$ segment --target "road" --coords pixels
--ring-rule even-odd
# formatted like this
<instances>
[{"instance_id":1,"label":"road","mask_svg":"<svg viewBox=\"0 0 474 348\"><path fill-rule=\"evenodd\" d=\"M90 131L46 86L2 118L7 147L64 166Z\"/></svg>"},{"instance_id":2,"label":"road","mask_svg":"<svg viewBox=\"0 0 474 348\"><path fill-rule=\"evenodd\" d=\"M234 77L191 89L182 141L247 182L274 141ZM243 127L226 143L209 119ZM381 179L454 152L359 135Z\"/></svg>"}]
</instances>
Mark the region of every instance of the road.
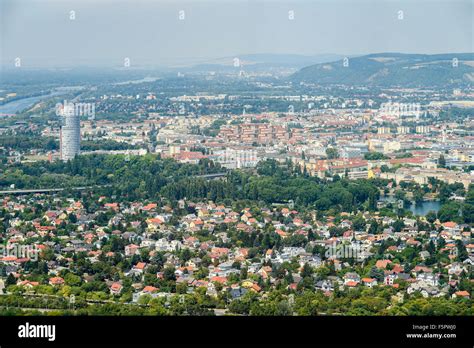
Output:
<instances>
[{"instance_id":1,"label":"road","mask_svg":"<svg viewBox=\"0 0 474 348\"><path fill-rule=\"evenodd\" d=\"M58 188L36 189L26 189L10 190L6 190L0 191L0 195L19 194L41 193L49 193L60 192L66 190L82 190L111 186L113 185L99 185L97 186L76 187L70 188Z\"/></svg>"},{"instance_id":2,"label":"road","mask_svg":"<svg viewBox=\"0 0 474 348\"><path fill-rule=\"evenodd\" d=\"M60 192L66 190L82 190L112 186L110 183L109 185L87 186L83 187L63 188L50 188L28 189L6 190L0 190L0 195L13 195L20 194L43 193L49 193ZM219 173L200 175L194 176L196 177L210 180L224 177L228 174L224 172L225 173Z\"/></svg>"}]
</instances>

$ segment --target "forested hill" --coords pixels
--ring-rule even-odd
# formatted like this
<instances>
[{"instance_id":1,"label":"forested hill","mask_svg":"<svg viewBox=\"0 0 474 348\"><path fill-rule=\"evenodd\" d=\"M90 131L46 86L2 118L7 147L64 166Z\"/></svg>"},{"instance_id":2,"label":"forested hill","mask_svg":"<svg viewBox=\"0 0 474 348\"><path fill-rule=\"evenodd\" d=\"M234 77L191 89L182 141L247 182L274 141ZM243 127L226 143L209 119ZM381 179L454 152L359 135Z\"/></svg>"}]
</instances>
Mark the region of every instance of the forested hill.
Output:
<instances>
[{"instance_id":1,"label":"forested hill","mask_svg":"<svg viewBox=\"0 0 474 348\"><path fill-rule=\"evenodd\" d=\"M419 54L380 53L339 60L334 62L311 65L302 69L290 77L296 84L300 82L322 84L361 85L382 86L424 87L473 84L474 80L474 53L468 53L427 55Z\"/></svg>"}]
</instances>

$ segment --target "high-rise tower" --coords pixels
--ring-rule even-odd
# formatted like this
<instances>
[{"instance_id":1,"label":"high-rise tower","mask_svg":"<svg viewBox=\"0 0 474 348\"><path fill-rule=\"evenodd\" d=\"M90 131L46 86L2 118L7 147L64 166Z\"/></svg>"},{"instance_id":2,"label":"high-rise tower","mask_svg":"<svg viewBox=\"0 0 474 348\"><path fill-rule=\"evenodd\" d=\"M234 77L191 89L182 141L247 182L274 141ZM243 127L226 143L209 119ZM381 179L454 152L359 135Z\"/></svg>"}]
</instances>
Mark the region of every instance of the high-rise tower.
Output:
<instances>
[{"instance_id":1,"label":"high-rise tower","mask_svg":"<svg viewBox=\"0 0 474 348\"><path fill-rule=\"evenodd\" d=\"M62 113L63 120L60 132L60 144L61 160L66 161L72 159L80 153L80 117L74 113L74 107L71 108L66 105L65 106Z\"/></svg>"}]
</instances>

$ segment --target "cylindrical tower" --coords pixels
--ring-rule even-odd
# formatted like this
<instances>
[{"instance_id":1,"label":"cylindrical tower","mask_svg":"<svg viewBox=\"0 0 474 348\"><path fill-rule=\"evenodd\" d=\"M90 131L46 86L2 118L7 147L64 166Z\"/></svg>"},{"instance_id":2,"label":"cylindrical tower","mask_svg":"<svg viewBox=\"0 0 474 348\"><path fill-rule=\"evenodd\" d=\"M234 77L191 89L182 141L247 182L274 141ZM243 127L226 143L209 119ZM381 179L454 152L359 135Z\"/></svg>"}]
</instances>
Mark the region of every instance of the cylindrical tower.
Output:
<instances>
[{"instance_id":1,"label":"cylindrical tower","mask_svg":"<svg viewBox=\"0 0 474 348\"><path fill-rule=\"evenodd\" d=\"M60 133L61 159L65 161L72 159L80 153L80 117L73 112L67 112L70 110L64 110L63 118L63 122Z\"/></svg>"}]
</instances>

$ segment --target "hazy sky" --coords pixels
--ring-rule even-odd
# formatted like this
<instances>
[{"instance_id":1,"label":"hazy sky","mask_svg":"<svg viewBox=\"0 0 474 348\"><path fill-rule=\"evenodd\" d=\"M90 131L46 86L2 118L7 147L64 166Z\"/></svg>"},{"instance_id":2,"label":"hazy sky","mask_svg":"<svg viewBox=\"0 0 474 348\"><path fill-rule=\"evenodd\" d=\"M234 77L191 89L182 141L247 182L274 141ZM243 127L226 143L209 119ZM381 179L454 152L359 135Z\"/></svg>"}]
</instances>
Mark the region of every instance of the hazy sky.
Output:
<instances>
[{"instance_id":1,"label":"hazy sky","mask_svg":"<svg viewBox=\"0 0 474 348\"><path fill-rule=\"evenodd\" d=\"M333 53L349 55L381 52L436 53L473 52L473 0L313 0L286 1L218 0L171 1L155 0L0 0L0 20L1 64L13 65L15 57L20 57L23 66L69 66L79 64L121 66L127 56L134 65L152 64L156 66L175 64L187 59L227 57L253 53L286 53L310 55ZM184 20L179 20L180 10L186 11ZM70 20L70 11L75 11L75 20ZM289 20L289 11L294 11L294 20Z\"/></svg>"}]
</instances>

